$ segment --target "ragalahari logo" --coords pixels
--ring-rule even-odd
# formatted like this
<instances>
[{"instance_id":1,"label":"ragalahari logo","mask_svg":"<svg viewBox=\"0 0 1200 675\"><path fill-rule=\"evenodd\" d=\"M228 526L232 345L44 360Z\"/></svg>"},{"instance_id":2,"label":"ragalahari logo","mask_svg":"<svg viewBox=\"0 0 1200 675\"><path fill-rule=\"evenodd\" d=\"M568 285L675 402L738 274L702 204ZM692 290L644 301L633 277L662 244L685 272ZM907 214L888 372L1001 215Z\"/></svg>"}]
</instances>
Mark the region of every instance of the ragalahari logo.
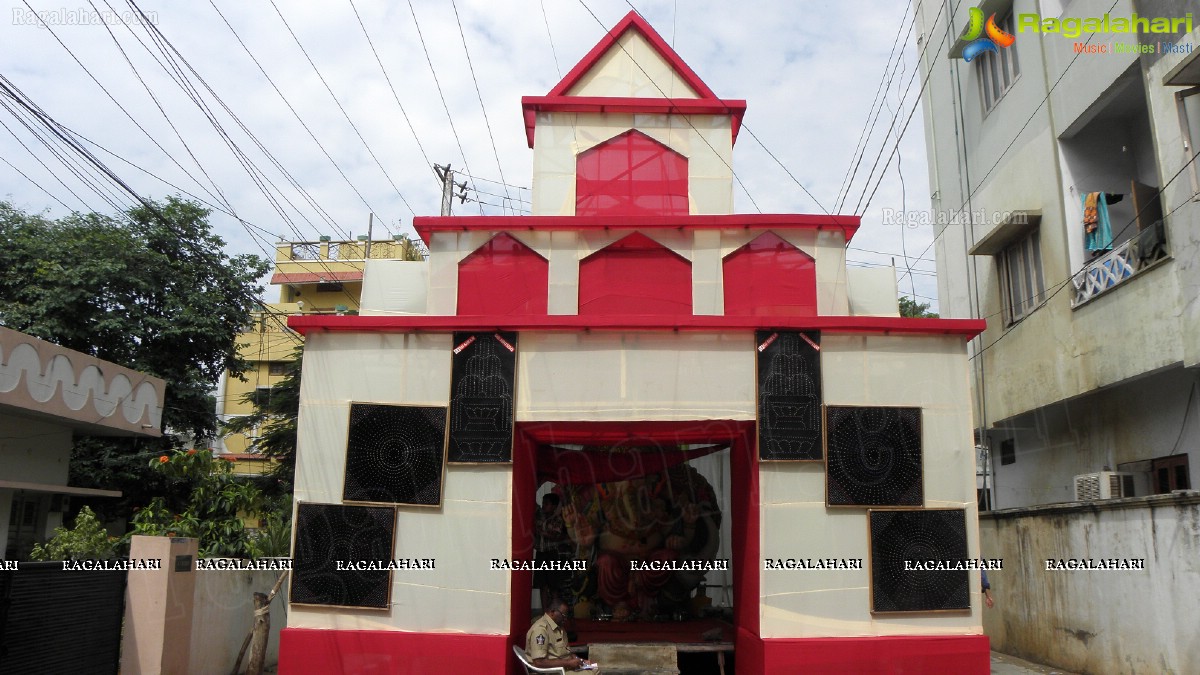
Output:
<instances>
[{"instance_id":1,"label":"ragalahari logo","mask_svg":"<svg viewBox=\"0 0 1200 675\"><path fill-rule=\"evenodd\" d=\"M985 22L982 8L977 7L969 9L969 22L962 36L963 40L971 41L963 48L962 57L967 63L980 54L986 52L998 53L999 49L1011 46L1015 42L1015 37L997 26L994 12Z\"/></svg>"}]
</instances>

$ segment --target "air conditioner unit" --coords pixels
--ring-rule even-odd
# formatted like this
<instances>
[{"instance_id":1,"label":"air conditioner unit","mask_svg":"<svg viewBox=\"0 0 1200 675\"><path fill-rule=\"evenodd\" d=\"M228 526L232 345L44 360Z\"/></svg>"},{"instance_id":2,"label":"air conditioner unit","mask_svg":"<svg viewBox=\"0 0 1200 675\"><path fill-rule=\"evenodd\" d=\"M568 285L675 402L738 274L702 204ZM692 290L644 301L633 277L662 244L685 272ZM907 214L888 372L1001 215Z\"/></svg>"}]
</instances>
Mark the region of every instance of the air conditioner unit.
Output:
<instances>
[{"instance_id":1,"label":"air conditioner unit","mask_svg":"<svg viewBox=\"0 0 1200 675\"><path fill-rule=\"evenodd\" d=\"M1135 475L1131 473L1107 471L1093 473L1074 476L1074 485L1075 501L1090 501L1130 497L1135 496Z\"/></svg>"}]
</instances>

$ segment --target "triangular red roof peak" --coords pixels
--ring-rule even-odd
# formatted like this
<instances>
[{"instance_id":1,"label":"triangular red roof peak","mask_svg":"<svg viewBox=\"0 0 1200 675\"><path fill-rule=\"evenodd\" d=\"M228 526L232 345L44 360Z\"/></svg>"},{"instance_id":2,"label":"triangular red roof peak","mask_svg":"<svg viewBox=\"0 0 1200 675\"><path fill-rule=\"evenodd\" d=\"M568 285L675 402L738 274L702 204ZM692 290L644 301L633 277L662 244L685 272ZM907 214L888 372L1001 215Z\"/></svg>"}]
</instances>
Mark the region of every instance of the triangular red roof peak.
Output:
<instances>
[{"instance_id":1,"label":"triangular red roof peak","mask_svg":"<svg viewBox=\"0 0 1200 675\"><path fill-rule=\"evenodd\" d=\"M701 99L718 99L712 91L657 32L635 11L631 10L621 21L617 23L549 93L550 97L566 96L568 91L576 85L618 41L628 30L637 30L649 43L671 66L678 76L694 90Z\"/></svg>"}]
</instances>

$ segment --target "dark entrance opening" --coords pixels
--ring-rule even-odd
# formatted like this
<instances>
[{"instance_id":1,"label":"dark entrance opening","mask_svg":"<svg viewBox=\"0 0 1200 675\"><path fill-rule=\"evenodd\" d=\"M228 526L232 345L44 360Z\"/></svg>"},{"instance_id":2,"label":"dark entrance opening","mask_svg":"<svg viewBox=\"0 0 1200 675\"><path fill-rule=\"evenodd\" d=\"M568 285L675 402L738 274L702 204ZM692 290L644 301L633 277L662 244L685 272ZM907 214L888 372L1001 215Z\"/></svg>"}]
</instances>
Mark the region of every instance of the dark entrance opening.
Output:
<instances>
[{"instance_id":1,"label":"dark entrance opening","mask_svg":"<svg viewBox=\"0 0 1200 675\"><path fill-rule=\"evenodd\" d=\"M680 664L689 663L689 672L718 671L716 654L731 673L731 653L739 641L758 640L759 569L758 490L753 421L706 420L658 422L544 422L516 424L513 459L513 560L534 560L534 521L540 495L552 490L560 496L576 556L587 561L587 572L574 571L568 595L582 602L573 625L577 650L592 644L642 642L675 643ZM532 571L515 571L512 575L512 641L522 647L531 618L541 611L535 598ZM696 468L718 463L726 468L716 486ZM700 582L705 576L722 580L707 599L710 589ZM720 558L716 555L722 528L729 533ZM711 568L725 564L729 570L723 574ZM710 606L732 605L723 612ZM713 508L725 500L726 508Z\"/></svg>"}]
</instances>

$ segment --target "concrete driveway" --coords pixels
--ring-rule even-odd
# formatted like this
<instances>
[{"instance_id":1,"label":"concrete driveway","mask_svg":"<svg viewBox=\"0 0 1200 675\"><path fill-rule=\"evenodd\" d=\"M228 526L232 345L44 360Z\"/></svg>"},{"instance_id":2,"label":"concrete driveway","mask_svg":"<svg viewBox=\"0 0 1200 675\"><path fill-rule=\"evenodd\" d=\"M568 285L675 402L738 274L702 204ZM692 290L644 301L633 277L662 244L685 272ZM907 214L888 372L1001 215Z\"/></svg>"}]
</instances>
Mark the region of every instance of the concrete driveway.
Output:
<instances>
[{"instance_id":1,"label":"concrete driveway","mask_svg":"<svg viewBox=\"0 0 1200 675\"><path fill-rule=\"evenodd\" d=\"M1076 675L1061 669L1029 662L1012 656L993 651L991 655L991 675Z\"/></svg>"}]
</instances>

